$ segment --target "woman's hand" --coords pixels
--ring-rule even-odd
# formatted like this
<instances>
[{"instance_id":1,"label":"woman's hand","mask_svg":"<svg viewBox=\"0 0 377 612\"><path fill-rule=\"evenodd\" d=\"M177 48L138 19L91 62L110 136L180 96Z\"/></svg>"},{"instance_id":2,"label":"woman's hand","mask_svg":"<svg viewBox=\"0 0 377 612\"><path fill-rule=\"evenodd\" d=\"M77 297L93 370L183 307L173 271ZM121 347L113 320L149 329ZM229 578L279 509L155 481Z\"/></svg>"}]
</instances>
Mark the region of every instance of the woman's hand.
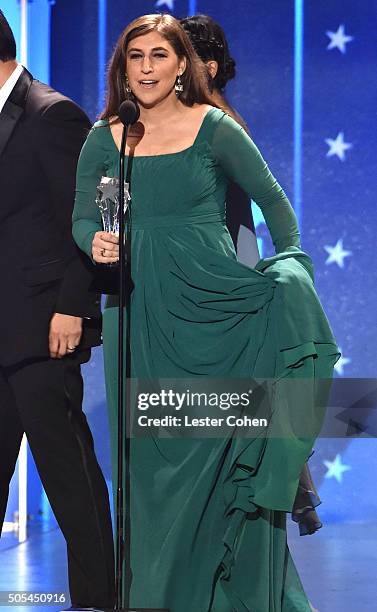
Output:
<instances>
[{"instance_id":1,"label":"woman's hand","mask_svg":"<svg viewBox=\"0 0 377 612\"><path fill-rule=\"evenodd\" d=\"M95 262L106 264L117 262L119 259L119 237L113 234L99 230L94 236L92 244L92 256Z\"/></svg>"}]
</instances>

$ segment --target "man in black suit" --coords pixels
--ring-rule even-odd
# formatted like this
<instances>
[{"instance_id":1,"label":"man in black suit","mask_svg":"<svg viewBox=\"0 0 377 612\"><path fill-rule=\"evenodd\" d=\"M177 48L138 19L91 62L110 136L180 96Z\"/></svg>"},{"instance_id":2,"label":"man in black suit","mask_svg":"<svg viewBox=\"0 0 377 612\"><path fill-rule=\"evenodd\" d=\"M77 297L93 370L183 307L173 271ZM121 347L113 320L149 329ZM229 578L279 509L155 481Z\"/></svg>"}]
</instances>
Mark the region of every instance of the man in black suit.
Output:
<instances>
[{"instance_id":1,"label":"man in black suit","mask_svg":"<svg viewBox=\"0 0 377 612\"><path fill-rule=\"evenodd\" d=\"M30 73L16 62L16 46L9 24L0 10L0 275L2 290L0 306L0 530L4 519L10 480L13 474L22 436L26 433L40 476L58 522L67 542L70 592L73 606L113 607L114 598L114 568L112 530L106 484L96 459L91 433L82 409L82 382L80 366L90 358L90 347L100 344L100 308L98 296L90 292L91 264L77 249L70 233L77 158L90 126L89 120L81 109L70 100L33 78Z\"/></svg>"}]
</instances>

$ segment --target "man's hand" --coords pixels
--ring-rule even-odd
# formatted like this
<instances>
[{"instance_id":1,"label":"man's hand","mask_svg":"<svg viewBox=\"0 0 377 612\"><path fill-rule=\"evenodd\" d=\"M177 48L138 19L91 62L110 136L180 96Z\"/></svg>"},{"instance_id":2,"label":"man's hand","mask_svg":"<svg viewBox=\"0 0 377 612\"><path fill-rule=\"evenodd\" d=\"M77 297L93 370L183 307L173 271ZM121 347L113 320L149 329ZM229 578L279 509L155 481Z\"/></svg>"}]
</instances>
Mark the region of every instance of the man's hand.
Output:
<instances>
[{"instance_id":1,"label":"man's hand","mask_svg":"<svg viewBox=\"0 0 377 612\"><path fill-rule=\"evenodd\" d=\"M61 358L68 354L73 353L80 341L82 333L82 329L83 319L79 317L63 314L55 313L50 321L49 340L49 344L50 356L53 358Z\"/></svg>"}]
</instances>

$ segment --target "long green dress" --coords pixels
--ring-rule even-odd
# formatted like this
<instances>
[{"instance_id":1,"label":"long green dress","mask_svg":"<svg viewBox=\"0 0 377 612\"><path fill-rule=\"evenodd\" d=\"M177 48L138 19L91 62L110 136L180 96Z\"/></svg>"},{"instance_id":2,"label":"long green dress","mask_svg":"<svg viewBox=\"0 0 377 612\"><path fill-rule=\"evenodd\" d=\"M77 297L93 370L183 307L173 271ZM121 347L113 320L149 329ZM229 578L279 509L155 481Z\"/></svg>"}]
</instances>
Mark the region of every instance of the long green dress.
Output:
<instances>
[{"instance_id":1,"label":"long green dress","mask_svg":"<svg viewBox=\"0 0 377 612\"><path fill-rule=\"evenodd\" d=\"M314 288L311 260L300 248L298 227L293 209L253 142L239 125L219 109L211 108L205 117L193 145L177 153L134 157L132 173L132 273L134 284L131 319L132 377L146 378L245 377L285 379L322 377L330 379L339 351ZM276 397L274 410L292 433L283 437L181 439L151 437L131 440L131 563L132 567L131 604L136 607L166 608L173 612L307 612L311 609L287 547L286 534L286 513L292 510L300 472L311 451L313 439L298 437L286 411L287 405ZM118 152L106 120L95 123L83 148L79 162L73 232L77 244L90 256L93 234L102 229L100 215L94 200L101 176L118 176ZM260 205L277 251L275 256L261 260L254 270L238 262L225 222L225 196L229 180L237 183ZM117 298L109 297L105 308L103 333L106 381L113 449L116 443L117 355ZM300 414L316 427L315 403L312 397L295 398L294 391L290 401L300 403Z\"/></svg>"}]
</instances>

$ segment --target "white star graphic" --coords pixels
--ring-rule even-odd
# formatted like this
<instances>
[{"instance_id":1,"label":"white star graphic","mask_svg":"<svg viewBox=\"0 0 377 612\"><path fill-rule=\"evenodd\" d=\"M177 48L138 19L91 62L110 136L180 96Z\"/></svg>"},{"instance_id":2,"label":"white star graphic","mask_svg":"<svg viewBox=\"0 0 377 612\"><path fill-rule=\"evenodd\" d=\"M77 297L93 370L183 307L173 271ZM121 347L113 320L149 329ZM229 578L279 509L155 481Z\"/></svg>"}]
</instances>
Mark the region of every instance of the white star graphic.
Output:
<instances>
[{"instance_id":1,"label":"white star graphic","mask_svg":"<svg viewBox=\"0 0 377 612\"><path fill-rule=\"evenodd\" d=\"M341 355L339 359L336 364L335 363L334 369L338 375L343 376L344 372L343 367L349 363L351 363L351 359L346 357L345 358L342 354ZM340 347L339 346L339 350L341 354L342 353L342 351Z\"/></svg>"},{"instance_id":2,"label":"white star graphic","mask_svg":"<svg viewBox=\"0 0 377 612\"><path fill-rule=\"evenodd\" d=\"M329 157L336 155L341 161L345 161L345 151L352 148L353 144L344 142L344 132L339 132L335 140L329 138L324 141L329 145L329 149L326 156Z\"/></svg>"},{"instance_id":3,"label":"white star graphic","mask_svg":"<svg viewBox=\"0 0 377 612\"><path fill-rule=\"evenodd\" d=\"M351 470L351 467L342 463L341 457L338 453L333 461L326 461L322 462L327 466L328 470L325 475L325 478L335 478L341 484L343 477L343 472Z\"/></svg>"},{"instance_id":4,"label":"white star graphic","mask_svg":"<svg viewBox=\"0 0 377 612\"><path fill-rule=\"evenodd\" d=\"M352 252L347 250L343 249L343 240L339 239L335 246L325 245L324 248L328 253L329 255L325 262L327 266L332 263L337 263L340 268L344 268L344 258L352 255Z\"/></svg>"},{"instance_id":5,"label":"white star graphic","mask_svg":"<svg viewBox=\"0 0 377 612\"><path fill-rule=\"evenodd\" d=\"M173 11L174 9L174 0L158 0L155 5L156 8L158 8L164 5L166 5L169 10Z\"/></svg>"},{"instance_id":6,"label":"white star graphic","mask_svg":"<svg viewBox=\"0 0 377 612\"><path fill-rule=\"evenodd\" d=\"M346 51L346 44L351 41L355 37L346 35L344 29L344 25L339 25L337 32L327 31L326 34L330 38L330 42L327 47L328 51L329 50L336 48L340 50L343 55Z\"/></svg>"}]
</instances>

